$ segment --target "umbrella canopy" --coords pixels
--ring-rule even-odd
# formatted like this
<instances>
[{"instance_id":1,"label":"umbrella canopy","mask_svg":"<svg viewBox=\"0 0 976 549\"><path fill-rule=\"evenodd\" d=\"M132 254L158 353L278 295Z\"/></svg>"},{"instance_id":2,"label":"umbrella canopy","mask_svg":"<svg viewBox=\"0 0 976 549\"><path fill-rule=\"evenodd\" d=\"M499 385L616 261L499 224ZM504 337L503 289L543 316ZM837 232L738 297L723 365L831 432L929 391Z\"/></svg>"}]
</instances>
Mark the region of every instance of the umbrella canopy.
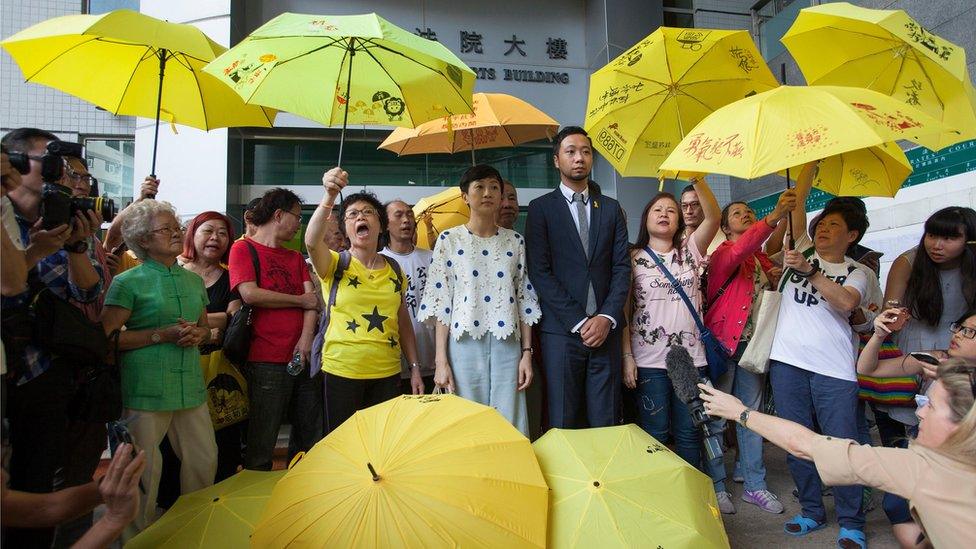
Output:
<instances>
[{"instance_id":1,"label":"umbrella canopy","mask_svg":"<svg viewBox=\"0 0 976 549\"><path fill-rule=\"evenodd\" d=\"M284 13L258 28L245 39L215 60L205 69L234 89L246 102L281 109L329 126L347 123L410 127L451 114L470 112L475 74L442 44L422 38L392 24L375 14L343 16L331 16Z\"/></svg>"},{"instance_id":2,"label":"umbrella canopy","mask_svg":"<svg viewBox=\"0 0 976 549\"><path fill-rule=\"evenodd\" d=\"M414 205L413 209L417 223L417 246L432 250L437 236L444 230L466 223L470 218L470 208L464 201L459 187L451 187L432 196L423 198Z\"/></svg>"},{"instance_id":3,"label":"umbrella canopy","mask_svg":"<svg viewBox=\"0 0 976 549\"><path fill-rule=\"evenodd\" d=\"M826 158L820 165L812 186L836 196L858 196L894 197L913 170L910 162L896 143L885 143L880 145L856 150ZM799 174L801 166L795 166L790 173Z\"/></svg>"},{"instance_id":4,"label":"umbrella canopy","mask_svg":"<svg viewBox=\"0 0 976 549\"><path fill-rule=\"evenodd\" d=\"M469 114L454 115L450 117L425 123L415 128L396 128L378 148L392 151L399 155L431 153L455 153L463 151L473 151L479 149L513 147L519 144L546 138L550 139L558 132L559 123L529 103L507 94L490 93L475 93L473 97L473 111Z\"/></svg>"},{"instance_id":5,"label":"umbrella canopy","mask_svg":"<svg viewBox=\"0 0 976 549\"><path fill-rule=\"evenodd\" d=\"M544 547L546 540L547 488L529 442L494 409L451 395L401 396L358 412L321 441L279 481L251 541L255 547L311 546L330 547Z\"/></svg>"},{"instance_id":6,"label":"umbrella canopy","mask_svg":"<svg viewBox=\"0 0 976 549\"><path fill-rule=\"evenodd\" d=\"M930 147L936 150L965 140L976 138L976 95L968 72L965 49L931 33L902 10L874 10L837 2L802 9L791 27L781 40L797 62L808 84L854 86L872 89L916 107L946 124L951 131L944 133Z\"/></svg>"},{"instance_id":7,"label":"umbrella canopy","mask_svg":"<svg viewBox=\"0 0 976 549\"><path fill-rule=\"evenodd\" d=\"M0 42L21 68L26 81L43 84L88 101L114 114L153 118L156 122L151 171L154 177L160 119L205 130L234 126L272 126L276 110L246 104L225 85L202 70L205 65L226 50L192 25L170 23L130 10L122 9L99 15L73 15L53 18L28 28Z\"/></svg>"},{"instance_id":8,"label":"umbrella canopy","mask_svg":"<svg viewBox=\"0 0 976 549\"><path fill-rule=\"evenodd\" d=\"M926 145L946 130L943 124L918 110L883 94L860 88L825 86L783 86L736 102L720 109L705 119L686 136L661 166L666 170L725 174L748 179L776 172L814 160L902 139Z\"/></svg>"},{"instance_id":9,"label":"umbrella canopy","mask_svg":"<svg viewBox=\"0 0 976 549\"><path fill-rule=\"evenodd\" d=\"M194 547L221 548L233 549L248 546L255 525L276 483L285 475L285 471L270 472L245 470L215 485L180 497L174 505L155 523L128 542L125 546L133 549L165 547L179 549Z\"/></svg>"},{"instance_id":10,"label":"umbrella canopy","mask_svg":"<svg viewBox=\"0 0 976 549\"><path fill-rule=\"evenodd\" d=\"M729 547L711 480L634 424L621 426L572 430L552 429L532 444L551 490L549 545L553 547L653 547L684 548Z\"/></svg>"},{"instance_id":11,"label":"umbrella canopy","mask_svg":"<svg viewBox=\"0 0 976 549\"><path fill-rule=\"evenodd\" d=\"M591 76L584 127L593 138L593 145L623 176L655 176L661 163L690 130L710 113L741 98L774 88L779 84L766 65L747 31L737 31L661 27Z\"/></svg>"},{"instance_id":12,"label":"umbrella canopy","mask_svg":"<svg viewBox=\"0 0 976 549\"><path fill-rule=\"evenodd\" d=\"M226 50L192 25L169 23L137 12L122 9L99 15L73 15L53 18L28 28L0 42L20 67L26 81L46 85L83 99L115 114L156 118L157 108L165 121L207 130L231 126L272 126L275 110L246 104L230 88L202 70L204 66ZM161 63L165 59L164 85L159 96Z\"/></svg>"}]
</instances>

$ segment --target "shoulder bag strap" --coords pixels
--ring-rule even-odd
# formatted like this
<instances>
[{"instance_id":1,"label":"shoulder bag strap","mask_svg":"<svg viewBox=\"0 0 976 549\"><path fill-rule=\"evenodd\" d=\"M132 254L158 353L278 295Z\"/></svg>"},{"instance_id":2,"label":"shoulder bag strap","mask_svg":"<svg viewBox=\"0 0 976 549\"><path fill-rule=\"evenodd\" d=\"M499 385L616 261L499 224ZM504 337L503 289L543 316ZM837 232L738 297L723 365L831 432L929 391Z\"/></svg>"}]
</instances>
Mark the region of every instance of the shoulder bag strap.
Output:
<instances>
[{"instance_id":1,"label":"shoulder bag strap","mask_svg":"<svg viewBox=\"0 0 976 549\"><path fill-rule=\"evenodd\" d=\"M260 265L258 255L254 246L246 239L244 241L248 248L252 259L252 264L255 272L256 280L256 285L260 288Z\"/></svg>"},{"instance_id":2,"label":"shoulder bag strap","mask_svg":"<svg viewBox=\"0 0 976 549\"><path fill-rule=\"evenodd\" d=\"M732 271L732 272L728 278L722 285L717 292L715 297L712 301L712 303L717 302L720 297L724 294L730 285L742 268L742 263Z\"/></svg>"},{"instance_id":3,"label":"shoulder bag strap","mask_svg":"<svg viewBox=\"0 0 976 549\"><path fill-rule=\"evenodd\" d=\"M778 292L782 293L786 283L788 281L789 275L793 272L793 268L786 268L780 278L780 282L778 288ZM803 252L802 252L804 257L807 258L811 257L815 252L815 248L816 247L812 246Z\"/></svg>"},{"instance_id":4,"label":"shoulder bag strap","mask_svg":"<svg viewBox=\"0 0 976 549\"><path fill-rule=\"evenodd\" d=\"M691 313L698 329L700 333L704 333L706 330L694 305L677 280L664 264L662 259L648 246L645 246L644 249L654 260L660 270L665 275L684 302L684 303Z\"/></svg>"},{"instance_id":5,"label":"shoulder bag strap","mask_svg":"<svg viewBox=\"0 0 976 549\"><path fill-rule=\"evenodd\" d=\"M324 334L329 324L331 317L331 310L335 305L337 294L337 290L341 280L351 261L351 252L346 250L339 253L337 263L329 293L328 301L323 312L323 320L319 330Z\"/></svg>"}]
</instances>

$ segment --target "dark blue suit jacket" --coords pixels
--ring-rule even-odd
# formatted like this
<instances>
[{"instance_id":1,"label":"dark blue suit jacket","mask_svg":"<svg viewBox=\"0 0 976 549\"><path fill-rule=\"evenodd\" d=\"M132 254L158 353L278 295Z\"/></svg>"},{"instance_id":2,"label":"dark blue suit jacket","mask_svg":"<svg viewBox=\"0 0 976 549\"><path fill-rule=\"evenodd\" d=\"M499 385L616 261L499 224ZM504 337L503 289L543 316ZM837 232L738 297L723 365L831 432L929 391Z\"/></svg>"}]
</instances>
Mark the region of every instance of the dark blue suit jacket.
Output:
<instances>
[{"instance_id":1,"label":"dark blue suit jacket","mask_svg":"<svg viewBox=\"0 0 976 549\"><path fill-rule=\"evenodd\" d=\"M617 201L602 195L597 185L591 182L589 188L590 203L589 260L585 254L567 201L559 188L530 202L526 222L526 247L529 277L541 301L542 311L541 331L551 333L569 335L573 327L586 317L585 308L588 284L592 282L598 309L596 314L606 314L615 319L618 329L624 325L623 311L631 280L631 267L627 229L623 213Z\"/></svg>"}]
</instances>

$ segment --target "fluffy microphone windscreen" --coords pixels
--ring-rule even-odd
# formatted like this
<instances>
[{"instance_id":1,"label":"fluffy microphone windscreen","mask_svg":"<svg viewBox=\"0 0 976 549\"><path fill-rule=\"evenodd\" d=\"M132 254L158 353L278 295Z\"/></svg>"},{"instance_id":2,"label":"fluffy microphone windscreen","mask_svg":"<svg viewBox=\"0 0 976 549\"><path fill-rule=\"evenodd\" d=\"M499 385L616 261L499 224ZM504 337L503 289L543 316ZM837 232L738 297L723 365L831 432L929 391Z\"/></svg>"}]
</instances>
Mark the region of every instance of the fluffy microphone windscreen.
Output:
<instances>
[{"instance_id":1,"label":"fluffy microphone windscreen","mask_svg":"<svg viewBox=\"0 0 976 549\"><path fill-rule=\"evenodd\" d=\"M699 373L687 349L679 345L671 345L666 356L666 361L667 374L679 399L688 404L696 398L700 392L697 386L699 379Z\"/></svg>"}]
</instances>

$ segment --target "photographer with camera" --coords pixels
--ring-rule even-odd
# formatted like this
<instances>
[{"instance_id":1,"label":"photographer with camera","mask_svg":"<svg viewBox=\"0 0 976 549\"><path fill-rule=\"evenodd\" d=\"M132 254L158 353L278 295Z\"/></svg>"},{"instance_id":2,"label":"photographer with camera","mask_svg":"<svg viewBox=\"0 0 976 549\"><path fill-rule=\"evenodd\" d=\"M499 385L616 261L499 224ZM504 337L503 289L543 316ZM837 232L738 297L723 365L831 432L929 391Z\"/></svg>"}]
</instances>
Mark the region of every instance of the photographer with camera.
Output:
<instances>
[{"instance_id":1,"label":"photographer with camera","mask_svg":"<svg viewBox=\"0 0 976 549\"><path fill-rule=\"evenodd\" d=\"M27 287L15 295L2 297L3 334L8 360L9 405L7 410L11 431L11 489L44 494L54 489L55 471L61 467L72 468L77 459L86 459L85 452L67 451L71 402L77 391L76 376L80 365L75 357L55 354L38 341L39 330L33 330L30 304L44 290L48 290L52 298L79 303L90 303L98 299L105 286L103 269L96 258L92 237L101 224L103 211L114 213L102 199L72 197L76 190L91 183L80 145L59 141L56 136L43 130L23 128L8 133L2 140L11 164L21 175L21 185L6 193L11 215L4 215L5 228L12 241L24 250L29 271ZM13 547L50 544L54 529L8 530L6 539Z\"/></svg>"}]
</instances>

